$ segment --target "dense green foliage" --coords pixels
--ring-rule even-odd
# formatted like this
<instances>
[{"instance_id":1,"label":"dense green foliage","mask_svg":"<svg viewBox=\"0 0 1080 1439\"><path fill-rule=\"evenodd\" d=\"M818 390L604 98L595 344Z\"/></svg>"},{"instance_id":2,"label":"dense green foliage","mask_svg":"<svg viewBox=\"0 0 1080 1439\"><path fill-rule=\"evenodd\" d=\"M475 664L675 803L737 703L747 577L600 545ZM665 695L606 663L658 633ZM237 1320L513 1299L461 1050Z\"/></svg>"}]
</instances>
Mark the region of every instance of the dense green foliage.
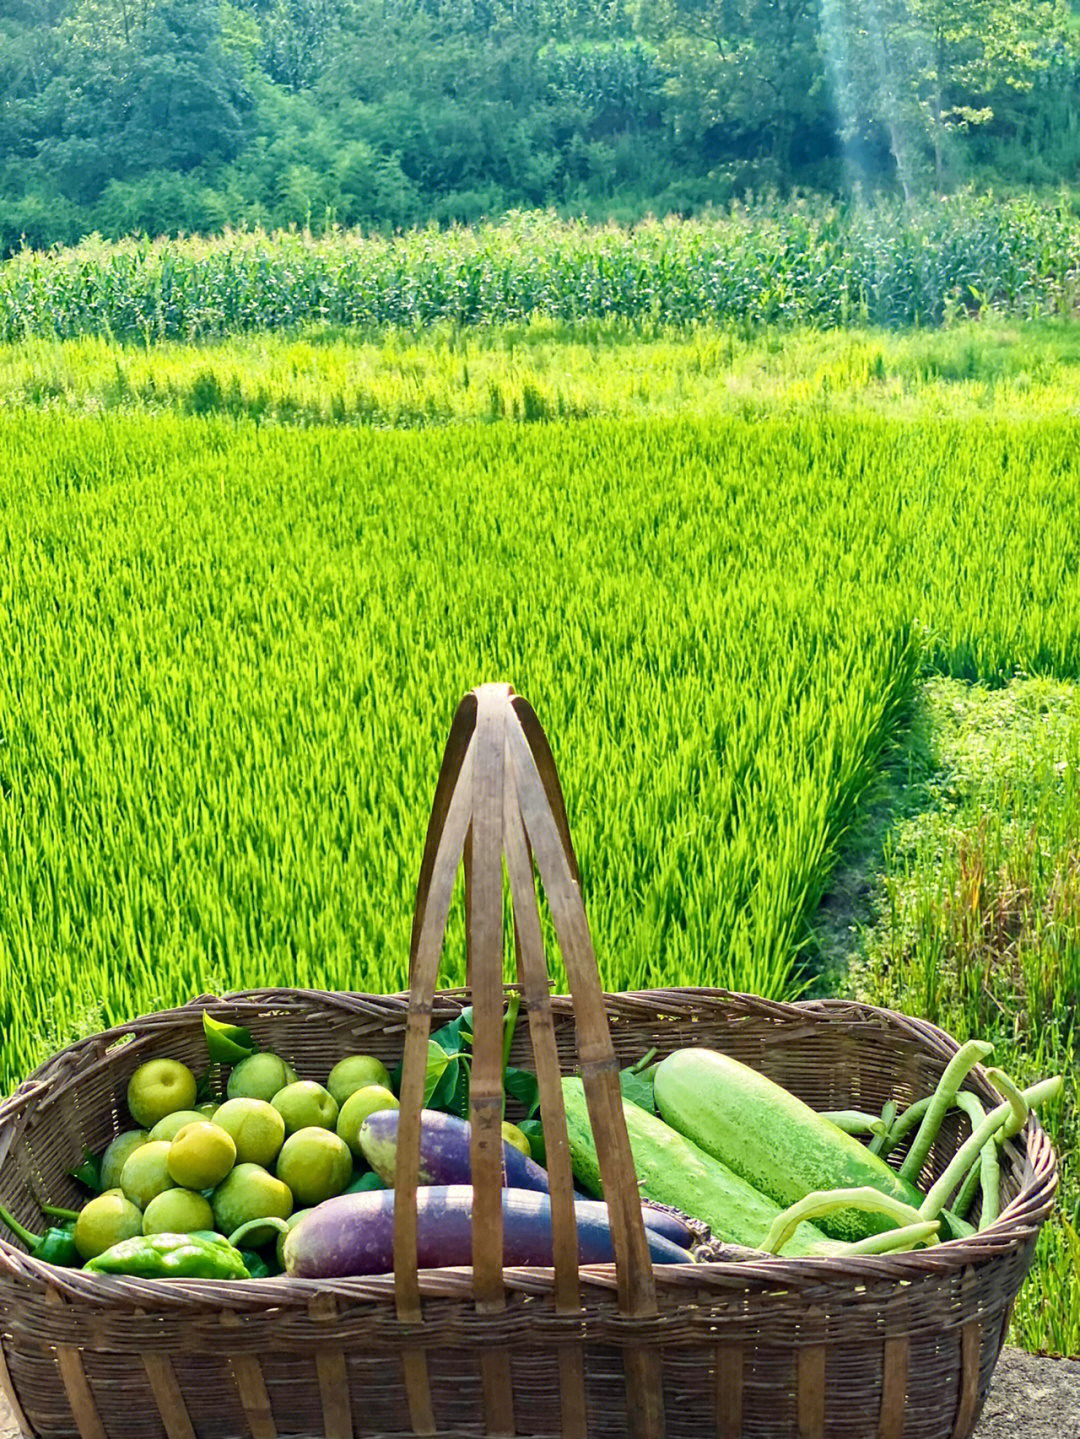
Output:
<instances>
[{"instance_id":1,"label":"dense green foliage","mask_svg":"<svg viewBox=\"0 0 1080 1439\"><path fill-rule=\"evenodd\" d=\"M0 17L0 251L101 234L213 232L228 224L394 226L498 215L512 208L546 206L603 217L694 212L747 192L801 185L836 193L857 184L918 194L964 181L1047 184L1074 180L1080 153L1077 54L1066 0L965 0L648 0L615 0L601 6L558 0L148 0L8 0Z\"/></svg>"},{"instance_id":2,"label":"dense green foliage","mask_svg":"<svg viewBox=\"0 0 1080 1439\"><path fill-rule=\"evenodd\" d=\"M519 216L504 224L443 232L430 228L389 240L342 232L318 239L306 234L232 235L213 241L89 243L54 256L27 252L0 266L0 340L97 334L145 341L202 338L315 323L354 327L503 324L538 315L565 320L619 317L671 326L714 320L747 327L776 323L819 326L939 324L971 312L1030 316L1074 312L1080 280L1080 222L1068 206L960 197L917 214L891 207L845 211L821 207L734 212L724 220L654 222L627 229L566 224L544 215Z\"/></svg>"}]
</instances>

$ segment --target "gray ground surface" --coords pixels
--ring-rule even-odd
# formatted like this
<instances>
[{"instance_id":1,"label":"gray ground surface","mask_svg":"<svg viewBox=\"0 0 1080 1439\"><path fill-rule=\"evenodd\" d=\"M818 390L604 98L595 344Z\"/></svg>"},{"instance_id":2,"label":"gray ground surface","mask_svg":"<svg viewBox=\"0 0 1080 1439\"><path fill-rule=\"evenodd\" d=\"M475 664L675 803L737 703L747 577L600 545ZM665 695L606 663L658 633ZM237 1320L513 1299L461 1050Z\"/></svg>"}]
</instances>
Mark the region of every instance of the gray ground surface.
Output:
<instances>
[{"instance_id":1,"label":"gray ground surface","mask_svg":"<svg viewBox=\"0 0 1080 1439\"><path fill-rule=\"evenodd\" d=\"M995 1371L993 1386L976 1433L976 1439L1080 1439L1080 1361L1041 1359L1013 1349L1005 1349ZM10 1410L0 1394L0 1439L16 1439L17 1433Z\"/></svg>"}]
</instances>

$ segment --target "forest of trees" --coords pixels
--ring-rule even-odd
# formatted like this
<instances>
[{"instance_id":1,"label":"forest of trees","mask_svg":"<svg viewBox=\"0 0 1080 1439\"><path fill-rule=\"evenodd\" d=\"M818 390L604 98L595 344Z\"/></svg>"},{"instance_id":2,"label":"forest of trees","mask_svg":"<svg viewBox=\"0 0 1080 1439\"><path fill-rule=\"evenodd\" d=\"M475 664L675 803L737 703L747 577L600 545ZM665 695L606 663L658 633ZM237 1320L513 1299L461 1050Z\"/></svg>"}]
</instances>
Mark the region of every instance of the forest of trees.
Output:
<instances>
[{"instance_id":1,"label":"forest of trees","mask_svg":"<svg viewBox=\"0 0 1080 1439\"><path fill-rule=\"evenodd\" d=\"M884 190L918 199L969 182L1001 188L1080 182L1080 48L1077 19L1066 0L613 0L3 0L0 9L0 253L101 234L207 232L232 224L394 227L497 215L513 208L549 207L593 218L700 212L751 192Z\"/></svg>"}]
</instances>

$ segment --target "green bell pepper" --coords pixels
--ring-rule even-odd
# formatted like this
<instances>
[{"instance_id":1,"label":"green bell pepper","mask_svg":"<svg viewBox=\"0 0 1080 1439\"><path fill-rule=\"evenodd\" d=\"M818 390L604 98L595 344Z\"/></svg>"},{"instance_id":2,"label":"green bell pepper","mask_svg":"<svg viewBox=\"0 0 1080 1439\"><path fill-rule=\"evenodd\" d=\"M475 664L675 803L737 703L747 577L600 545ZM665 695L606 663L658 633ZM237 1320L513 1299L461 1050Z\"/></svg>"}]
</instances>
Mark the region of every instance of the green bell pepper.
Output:
<instances>
[{"instance_id":1,"label":"green bell pepper","mask_svg":"<svg viewBox=\"0 0 1080 1439\"><path fill-rule=\"evenodd\" d=\"M243 1261L249 1272L249 1276L254 1279L273 1277L280 1273L280 1269L271 1267L265 1258L255 1251L245 1249L240 1251Z\"/></svg>"},{"instance_id":2,"label":"green bell pepper","mask_svg":"<svg viewBox=\"0 0 1080 1439\"><path fill-rule=\"evenodd\" d=\"M240 1253L223 1236L201 1231L189 1234L158 1234L131 1238L118 1243L86 1264L85 1271L90 1272L146 1278L244 1279L252 1277Z\"/></svg>"},{"instance_id":3,"label":"green bell pepper","mask_svg":"<svg viewBox=\"0 0 1080 1439\"><path fill-rule=\"evenodd\" d=\"M56 1266L78 1268L81 1262L74 1240L74 1220L63 1224L50 1226L43 1235L35 1235L18 1222L6 1209L0 1207L0 1220L27 1248L31 1257Z\"/></svg>"}]
</instances>

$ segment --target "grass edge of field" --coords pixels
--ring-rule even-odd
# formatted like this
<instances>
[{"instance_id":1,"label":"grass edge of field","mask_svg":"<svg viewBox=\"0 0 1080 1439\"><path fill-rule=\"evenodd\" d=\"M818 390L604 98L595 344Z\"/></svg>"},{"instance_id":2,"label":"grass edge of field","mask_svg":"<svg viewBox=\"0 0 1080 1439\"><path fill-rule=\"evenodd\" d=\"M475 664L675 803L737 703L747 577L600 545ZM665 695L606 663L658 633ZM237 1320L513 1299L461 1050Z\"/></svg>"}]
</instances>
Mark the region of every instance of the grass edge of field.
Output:
<instances>
[{"instance_id":1,"label":"grass edge of field","mask_svg":"<svg viewBox=\"0 0 1080 1439\"><path fill-rule=\"evenodd\" d=\"M1067 817L1047 806L1049 776L1075 767L1080 727L1080 687L1050 678L1019 677L997 690L942 675L926 678L906 721L894 734L811 926L814 994L848 996L929 1017L959 1039L990 1037L997 1047L993 1062L1029 1081L1058 1071L1066 1076L1067 1094L1043 1119L1057 1146L1063 1174L1053 1216L1040 1235L1033 1267L1013 1313L1009 1341L1031 1352L1072 1357L1080 1355L1080 1182L1075 1141L1080 1124L1075 1079L1080 1052L1080 1027L1069 1029L1067 995L1055 1014L1027 1014L1040 1036L1037 1047L1009 1033L1009 997L1039 963L1038 944L1046 905L1060 906L1054 887L1063 870L1073 868ZM963 886L972 874L981 876L967 957L980 979L976 987L960 979L972 969L942 965L942 947L961 941L969 893ZM1069 891L1064 940L1074 965L1080 964L1080 916ZM1031 835L1035 832L1041 849L1055 851L1048 866L1031 866ZM1015 814L986 807L993 792L1014 798ZM1043 765L1033 765L1027 784L1020 770L1041 752ZM1012 1008L1012 1025L1019 1028L1020 1010ZM927 933L936 923L944 933Z\"/></svg>"}]
</instances>

